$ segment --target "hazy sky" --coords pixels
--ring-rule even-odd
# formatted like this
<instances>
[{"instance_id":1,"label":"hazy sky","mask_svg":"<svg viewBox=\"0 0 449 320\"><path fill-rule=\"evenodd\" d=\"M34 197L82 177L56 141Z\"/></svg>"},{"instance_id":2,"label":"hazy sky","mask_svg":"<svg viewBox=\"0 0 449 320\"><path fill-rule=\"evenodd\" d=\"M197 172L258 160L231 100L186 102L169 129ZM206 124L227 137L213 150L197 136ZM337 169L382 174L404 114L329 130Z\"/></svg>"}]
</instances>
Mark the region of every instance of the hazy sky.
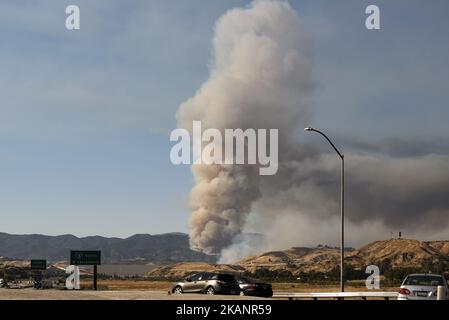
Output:
<instances>
[{"instance_id":1,"label":"hazy sky","mask_svg":"<svg viewBox=\"0 0 449 320\"><path fill-rule=\"evenodd\" d=\"M189 213L186 202L193 182L189 167L174 167L169 160L169 132L176 127L175 113L181 103L192 96L207 76L215 20L232 7L247 5L250 1L225 0L151 1L122 1L116 0L56 1L50 0L27 2L10 0L0 2L0 169L0 232L120 236L124 237L137 233L186 232ZM372 148L406 154L448 153L449 139L449 25L447 0L432 0L431 4L421 0L373 1L347 0L343 1L291 0L291 4L298 12L311 39L318 87L313 99L313 125L327 130L343 148L359 144ZM365 27L365 9L368 4L380 5L382 31L368 31ZM65 6L76 3L81 8L81 31L65 30ZM312 143L323 144L319 137L310 137Z\"/></svg>"}]
</instances>

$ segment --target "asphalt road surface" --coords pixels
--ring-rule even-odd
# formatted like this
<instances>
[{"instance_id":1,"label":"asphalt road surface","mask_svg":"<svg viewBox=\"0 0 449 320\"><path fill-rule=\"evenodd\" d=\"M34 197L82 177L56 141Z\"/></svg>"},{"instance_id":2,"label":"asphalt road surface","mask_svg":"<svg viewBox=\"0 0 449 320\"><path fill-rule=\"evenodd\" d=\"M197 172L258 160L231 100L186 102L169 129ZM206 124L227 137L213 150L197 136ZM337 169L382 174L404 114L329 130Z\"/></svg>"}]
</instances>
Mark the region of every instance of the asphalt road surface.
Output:
<instances>
[{"instance_id":1,"label":"asphalt road surface","mask_svg":"<svg viewBox=\"0 0 449 320\"><path fill-rule=\"evenodd\" d=\"M26 289L0 289L0 300L266 300L268 299L254 297L228 296L223 296L219 295L211 296L199 294L168 295L168 293L164 291L90 291L86 290L80 291L58 290L37 290L30 288Z\"/></svg>"}]
</instances>

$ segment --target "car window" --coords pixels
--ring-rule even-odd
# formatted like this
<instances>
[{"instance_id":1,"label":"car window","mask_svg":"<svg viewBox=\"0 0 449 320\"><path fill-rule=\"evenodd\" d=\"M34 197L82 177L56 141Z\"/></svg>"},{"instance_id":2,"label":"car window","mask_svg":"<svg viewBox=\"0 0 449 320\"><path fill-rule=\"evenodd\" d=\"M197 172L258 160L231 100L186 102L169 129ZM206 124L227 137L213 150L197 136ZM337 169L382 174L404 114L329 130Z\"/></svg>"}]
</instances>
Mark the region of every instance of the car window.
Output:
<instances>
[{"instance_id":1,"label":"car window","mask_svg":"<svg viewBox=\"0 0 449 320\"><path fill-rule=\"evenodd\" d=\"M197 273L199 274L196 274L190 277L191 280L194 281L199 281L202 276L202 273Z\"/></svg>"},{"instance_id":2,"label":"car window","mask_svg":"<svg viewBox=\"0 0 449 320\"><path fill-rule=\"evenodd\" d=\"M202 273L199 279L199 281L205 281L210 279L211 278L211 274L209 273Z\"/></svg>"},{"instance_id":3,"label":"car window","mask_svg":"<svg viewBox=\"0 0 449 320\"><path fill-rule=\"evenodd\" d=\"M233 275L225 274L217 274L219 275L214 275L213 279L215 280L219 280L225 282L236 282L236 280L234 276Z\"/></svg>"},{"instance_id":4,"label":"car window","mask_svg":"<svg viewBox=\"0 0 449 320\"><path fill-rule=\"evenodd\" d=\"M408 276L404 284L404 285L415 286L443 286L443 278L438 276L431 276L422 275L418 276Z\"/></svg>"}]
</instances>

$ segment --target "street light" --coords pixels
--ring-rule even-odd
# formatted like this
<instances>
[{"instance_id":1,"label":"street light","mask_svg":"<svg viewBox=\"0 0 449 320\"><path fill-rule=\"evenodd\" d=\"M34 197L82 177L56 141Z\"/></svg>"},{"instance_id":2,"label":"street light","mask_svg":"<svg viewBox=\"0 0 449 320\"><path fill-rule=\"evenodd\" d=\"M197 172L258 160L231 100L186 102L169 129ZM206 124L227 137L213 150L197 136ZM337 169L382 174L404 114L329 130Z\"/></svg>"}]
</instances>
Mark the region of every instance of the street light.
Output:
<instances>
[{"instance_id":1,"label":"street light","mask_svg":"<svg viewBox=\"0 0 449 320\"><path fill-rule=\"evenodd\" d=\"M309 127L304 129L305 131L310 132L315 132L321 134L331 145L337 153L341 159L341 216L341 245L340 252L341 256L340 275L340 288L341 292L344 292L344 156L336 147L328 137L322 132L313 128Z\"/></svg>"}]
</instances>

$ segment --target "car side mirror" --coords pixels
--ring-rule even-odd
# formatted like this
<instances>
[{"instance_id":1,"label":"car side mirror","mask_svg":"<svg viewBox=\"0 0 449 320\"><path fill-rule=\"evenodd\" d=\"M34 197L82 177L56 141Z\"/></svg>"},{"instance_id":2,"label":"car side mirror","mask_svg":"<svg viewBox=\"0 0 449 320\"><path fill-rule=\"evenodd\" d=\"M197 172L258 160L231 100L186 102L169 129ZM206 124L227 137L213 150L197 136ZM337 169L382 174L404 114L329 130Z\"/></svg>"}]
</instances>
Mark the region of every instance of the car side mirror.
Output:
<instances>
[{"instance_id":1,"label":"car side mirror","mask_svg":"<svg viewBox=\"0 0 449 320\"><path fill-rule=\"evenodd\" d=\"M187 282L191 282L193 280L189 277L187 278L186 279Z\"/></svg>"}]
</instances>

